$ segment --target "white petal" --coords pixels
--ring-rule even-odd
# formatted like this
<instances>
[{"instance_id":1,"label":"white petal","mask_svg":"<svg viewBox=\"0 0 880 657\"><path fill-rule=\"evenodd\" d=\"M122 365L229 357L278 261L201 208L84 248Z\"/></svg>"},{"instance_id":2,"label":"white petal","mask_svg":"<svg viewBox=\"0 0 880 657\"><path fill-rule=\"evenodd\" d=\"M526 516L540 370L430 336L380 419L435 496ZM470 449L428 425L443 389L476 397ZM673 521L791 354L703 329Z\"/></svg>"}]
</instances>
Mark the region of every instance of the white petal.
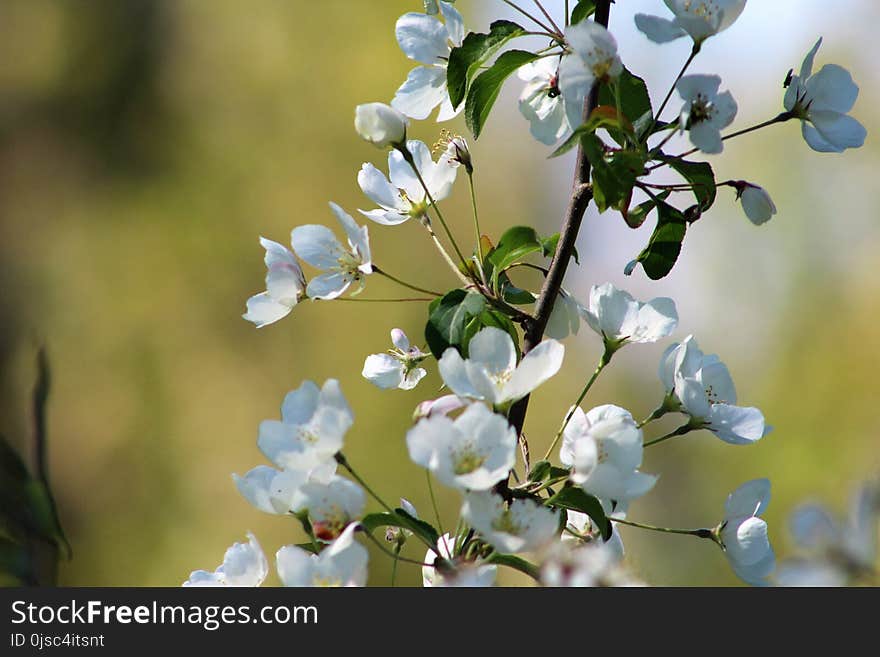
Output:
<instances>
[{"instance_id":1,"label":"white petal","mask_svg":"<svg viewBox=\"0 0 880 657\"><path fill-rule=\"evenodd\" d=\"M351 284L352 280L349 275L341 273L334 273L332 274L325 274L312 279L307 286L307 295L313 299L317 299L332 300L343 294Z\"/></svg>"},{"instance_id":2,"label":"white petal","mask_svg":"<svg viewBox=\"0 0 880 657\"><path fill-rule=\"evenodd\" d=\"M443 354L438 364L438 369L445 384L451 390L457 395L481 399L482 395L478 392L470 380L466 366L464 361L456 348L450 347Z\"/></svg>"},{"instance_id":3,"label":"white petal","mask_svg":"<svg viewBox=\"0 0 880 657\"><path fill-rule=\"evenodd\" d=\"M291 545L280 548L276 554L276 566L279 578L285 587L306 587L312 584L312 574L315 558L303 549Z\"/></svg>"},{"instance_id":4,"label":"white petal","mask_svg":"<svg viewBox=\"0 0 880 657\"><path fill-rule=\"evenodd\" d=\"M810 120L821 135L824 140L833 145L840 151L850 148L859 148L864 144L867 132L863 125L853 117L830 111L816 111L810 110Z\"/></svg>"},{"instance_id":5,"label":"white petal","mask_svg":"<svg viewBox=\"0 0 880 657\"><path fill-rule=\"evenodd\" d=\"M369 163L364 163L357 177L359 186L366 196L382 208L389 210L406 210L399 192L397 188L390 184L384 174L373 165Z\"/></svg>"},{"instance_id":6,"label":"white petal","mask_svg":"<svg viewBox=\"0 0 880 657\"><path fill-rule=\"evenodd\" d=\"M287 305L277 302L270 296L268 292L264 292L253 296L247 300L247 312L241 316L246 320L255 324L258 329L278 321L288 315L292 311L292 306Z\"/></svg>"},{"instance_id":7,"label":"white petal","mask_svg":"<svg viewBox=\"0 0 880 657\"><path fill-rule=\"evenodd\" d=\"M690 142L705 154L720 154L723 150L723 143L720 130L707 121L694 124L689 131Z\"/></svg>"},{"instance_id":8,"label":"white petal","mask_svg":"<svg viewBox=\"0 0 880 657\"><path fill-rule=\"evenodd\" d=\"M547 339L542 342L525 356L515 370L507 383L503 388L502 397L499 402L513 401L523 398L557 373L562 365L565 349L563 345L554 339Z\"/></svg>"},{"instance_id":9,"label":"white petal","mask_svg":"<svg viewBox=\"0 0 880 657\"><path fill-rule=\"evenodd\" d=\"M346 233L350 245L358 254L364 263L369 263L371 259L370 253L368 231L367 226L359 226L350 215L343 210L340 206L330 201L329 206Z\"/></svg>"},{"instance_id":10,"label":"white petal","mask_svg":"<svg viewBox=\"0 0 880 657\"><path fill-rule=\"evenodd\" d=\"M299 388L287 393L282 403L281 412L283 422L289 424L305 424L310 421L318 407L321 392L318 386L312 381L304 381Z\"/></svg>"},{"instance_id":11,"label":"white petal","mask_svg":"<svg viewBox=\"0 0 880 657\"><path fill-rule=\"evenodd\" d=\"M771 499L771 482L766 478L752 480L741 485L729 495L725 503L725 518L747 517L761 515L766 509Z\"/></svg>"},{"instance_id":12,"label":"white petal","mask_svg":"<svg viewBox=\"0 0 880 657\"><path fill-rule=\"evenodd\" d=\"M765 422L763 414L759 409L750 407L741 407L724 404L714 404L711 408L711 412L709 416L709 429L722 440L731 444L740 445L750 444L759 440L765 435Z\"/></svg>"},{"instance_id":13,"label":"white petal","mask_svg":"<svg viewBox=\"0 0 880 657\"><path fill-rule=\"evenodd\" d=\"M420 66L411 70L404 83L400 86L391 102L392 107L414 119L423 120L429 116L432 111L448 97L446 85L446 72L445 68Z\"/></svg>"},{"instance_id":14,"label":"white petal","mask_svg":"<svg viewBox=\"0 0 880 657\"><path fill-rule=\"evenodd\" d=\"M652 343L668 336L675 330L678 324L678 317L674 301L668 298L655 298L640 307L638 313L638 327L635 333L630 337L630 341L641 343Z\"/></svg>"},{"instance_id":15,"label":"white petal","mask_svg":"<svg viewBox=\"0 0 880 657\"><path fill-rule=\"evenodd\" d=\"M398 19L395 29L396 37L401 49L407 57L423 64L430 65L441 63L449 55L448 32L444 24L435 18L419 13L412 12L403 15Z\"/></svg>"},{"instance_id":16,"label":"white petal","mask_svg":"<svg viewBox=\"0 0 880 657\"><path fill-rule=\"evenodd\" d=\"M411 345L409 340L404 331L398 328L394 328L391 332L391 339L394 346L404 352L409 351Z\"/></svg>"},{"instance_id":17,"label":"white petal","mask_svg":"<svg viewBox=\"0 0 880 657\"><path fill-rule=\"evenodd\" d=\"M446 27L450 40L454 46L460 46L465 36L465 29L463 19L461 15L450 2L439 2L441 12L444 18Z\"/></svg>"},{"instance_id":18,"label":"white petal","mask_svg":"<svg viewBox=\"0 0 880 657\"><path fill-rule=\"evenodd\" d=\"M595 82L595 77L579 56L569 55L562 58L559 66L558 81L558 86L564 100L569 125L574 129L583 123L583 102Z\"/></svg>"},{"instance_id":19,"label":"white petal","mask_svg":"<svg viewBox=\"0 0 880 657\"><path fill-rule=\"evenodd\" d=\"M818 130L804 120L802 123L802 133L805 140L810 147L817 152L828 153L841 153L844 149L837 145L833 144L826 140Z\"/></svg>"},{"instance_id":20,"label":"white petal","mask_svg":"<svg viewBox=\"0 0 880 657\"><path fill-rule=\"evenodd\" d=\"M859 89L849 72L842 67L834 64L826 64L819 72L809 78L805 83L807 99L810 104L810 111L832 111L845 114L851 110L859 94Z\"/></svg>"},{"instance_id":21,"label":"white petal","mask_svg":"<svg viewBox=\"0 0 880 657\"><path fill-rule=\"evenodd\" d=\"M660 44L670 42L688 34L675 21L651 15L641 14L636 14L634 18L636 26L647 38L656 43Z\"/></svg>"},{"instance_id":22,"label":"white petal","mask_svg":"<svg viewBox=\"0 0 880 657\"><path fill-rule=\"evenodd\" d=\"M414 389L419 382L427 375L427 371L422 368L416 368L409 371L399 386L401 390L409 390Z\"/></svg>"},{"instance_id":23,"label":"white petal","mask_svg":"<svg viewBox=\"0 0 880 657\"><path fill-rule=\"evenodd\" d=\"M469 360L482 366L491 374L500 374L512 370L516 365L516 354L513 342L509 334L504 330L494 327L487 327L480 330L471 340L468 345Z\"/></svg>"},{"instance_id":24,"label":"white petal","mask_svg":"<svg viewBox=\"0 0 880 657\"><path fill-rule=\"evenodd\" d=\"M401 361L387 354L375 354L367 357L364 364L362 372L362 376L381 389L394 389L399 387L404 380L403 367Z\"/></svg>"},{"instance_id":25,"label":"white petal","mask_svg":"<svg viewBox=\"0 0 880 657\"><path fill-rule=\"evenodd\" d=\"M337 265L339 257L344 253L344 249L330 229L321 225L303 225L293 229L291 235L291 243L298 256L312 266L324 270L332 269Z\"/></svg>"},{"instance_id":26,"label":"white petal","mask_svg":"<svg viewBox=\"0 0 880 657\"><path fill-rule=\"evenodd\" d=\"M743 210L750 221L756 225L762 225L768 221L777 213L777 209L770 196L763 188L756 186L749 185L743 191L741 195L741 201Z\"/></svg>"}]
</instances>

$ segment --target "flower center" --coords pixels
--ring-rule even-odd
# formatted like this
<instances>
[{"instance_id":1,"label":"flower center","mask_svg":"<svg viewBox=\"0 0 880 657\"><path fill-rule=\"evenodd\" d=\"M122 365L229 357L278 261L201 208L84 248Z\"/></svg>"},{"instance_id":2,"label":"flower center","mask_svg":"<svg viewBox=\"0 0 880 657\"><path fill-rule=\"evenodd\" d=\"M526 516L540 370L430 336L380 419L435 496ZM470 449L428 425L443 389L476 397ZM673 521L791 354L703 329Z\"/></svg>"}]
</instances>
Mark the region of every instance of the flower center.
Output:
<instances>
[{"instance_id":1,"label":"flower center","mask_svg":"<svg viewBox=\"0 0 880 657\"><path fill-rule=\"evenodd\" d=\"M705 386L705 390L708 400L710 404L717 404L728 403L728 401L720 398L720 397L711 384Z\"/></svg>"},{"instance_id":2,"label":"flower center","mask_svg":"<svg viewBox=\"0 0 880 657\"><path fill-rule=\"evenodd\" d=\"M501 387L507 383L510 379L514 370L508 369L500 372L494 373L489 373L488 377L496 387Z\"/></svg>"},{"instance_id":3,"label":"flower center","mask_svg":"<svg viewBox=\"0 0 880 657\"><path fill-rule=\"evenodd\" d=\"M348 514L338 505L333 505L323 511L321 519L313 519L312 526L316 537L325 541L332 541L340 535L347 525L349 520Z\"/></svg>"},{"instance_id":4,"label":"flower center","mask_svg":"<svg viewBox=\"0 0 880 657\"><path fill-rule=\"evenodd\" d=\"M351 277L355 280L360 280L361 274L360 270L357 268L362 264L360 257L352 253L346 252L339 257L337 261L337 267L338 271Z\"/></svg>"},{"instance_id":5,"label":"flower center","mask_svg":"<svg viewBox=\"0 0 880 657\"><path fill-rule=\"evenodd\" d=\"M462 446L453 453L453 471L455 475L462 475L469 474L475 471L485 463L487 457L479 452L473 444L468 443Z\"/></svg>"},{"instance_id":6,"label":"flower center","mask_svg":"<svg viewBox=\"0 0 880 657\"><path fill-rule=\"evenodd\" d=\"M492 521L491 526L494 530L516 536L522 533L526 529L522 526L514 519L510 510L507 509L502 512L503 513Z\"/></svg>"},{"instance_id":7,"label":"flower center","mask_svg":"<svg viewBox=\"0 0 880 657\"><path fill-rule=\"evenodd\" d=\"M315 575L312 580L313 587L318 587L333 588L342 587L342 582L340 578L336 577L321 576Z\"/></svg>"},{"instance_id":8,"label":"flower center","mask_svg":"<svg viewBox=\"0 0 880 657\"><path fill-rule=\"evenodd\" d=\"M320 439L320 437L316 431L310 427L300 425L297 438L302 442L310 445L314 445L318 443Z\"/></svg>"}]
</instances>

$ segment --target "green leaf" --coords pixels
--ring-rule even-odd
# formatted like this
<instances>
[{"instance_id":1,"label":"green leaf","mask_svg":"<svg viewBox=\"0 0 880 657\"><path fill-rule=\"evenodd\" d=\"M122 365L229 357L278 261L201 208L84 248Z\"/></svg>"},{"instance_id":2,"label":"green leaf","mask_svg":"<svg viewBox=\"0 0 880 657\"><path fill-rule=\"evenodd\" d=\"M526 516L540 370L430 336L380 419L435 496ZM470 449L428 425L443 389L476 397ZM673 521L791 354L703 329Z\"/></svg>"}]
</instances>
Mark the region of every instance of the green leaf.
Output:
<instances>
[{"instance_id":1,"label":"green leaf","mask_svg":"<svg viewBox=\"0 0 880 657\"><path fill-rule=\"evenodd\" d=\"M549 157L554 158L564 154L583 142L583 138L594 133L601 128L607 128L611 133L614 129L619 133L623 131L633 135L632 127L626 119L619 116L615 108L605 105L598 107L592 112L588 121L576 129L569 138L558 147Z\"/></svg>"},{"instance_id":2,"label":"green leaf","mask_svg":"<svg viewBox=\"0 0 880 657\"><path fill-rule=\"evenodd\" d=\"M9 574L20 580L26 581L33 579L33 574L29 555L25 547L8 539L0 537L0 573Z\"/></svg>"},{"instance_id":3,"label":"green leaf","mask_svg":"<svg viewBox=\"0 0 880 657\"><path fill-rule=\"evenodd\" d=\"M523 226L514 226L506 231L501 237L497 246L488 254L487 258L493 267L493 276L497 284L498 274L530 253L542 251L542 244L538 235L534 228Z\"/></svg>"},{"instance_id":4,"label":"green leaf","mask_svg":"<svg viewBox=\"0 0 880 657\"><path fill-rule=\"evenodd\" d=\"M570 23L573 25L581 22L591 16L595 12L596 6L595 0L580 0L573 9L571 14Z\"/></svg>"},{"instance_id":5,"label":"green leaf","mask_svg":"<svg viewBox=\"0 0 880 657\"><path fill-rule=\"evenodd\" d=\"M429 308L429 317L425 331L426 340L433 355L439 359L447 348L453 346L458 348L466 356L466 344L464 340L467 324L473 318L480 315L485 307L485 298L476 292L457 289L448 293L440 299L433 302Z\"/></svg>"},{"instance_id":6,"label":"green leaf","mask_svg":"<svg viewBox=\"0 0 880 657\"><path fill-rule=\"evenodd\" d=\"M512 39L524 34L526 30L516 23L504 19L491 23L489 33L468 33L460 46L452 49L449 58L447 68L447 85L452 105L457 108L465 98L468 84L480 66L499 50L502 46Z\"/></svg>"},{"instance_id":7,"label":"green leaf","mask_svg":"<svg viewBox=\"0 0 880 657\"><path fill-rule=\"evenodd\" d=\"M551 258L555 255L560 237L560 233L556 233L545 238L540 238L542 246L542 255L547 258ZM579 265L579 255L576 249L573 249L572 256L577 264Z\"/></svg>"},{"instance_id":8,"label":"green leaf","mask_svg":"<svg viewBox=\"0 0 880 657\"><path fill-rule=\"evenodd\" d=\"M611 522L606 515L599 500L585 492L582 488L575 486L567 486L557 493L545 503L549 506L577 511L587 514L601 533L603 540L608 540L612 532Z\"/></svg>"},{"instance_id":9,"label":"green leaf","mask_svg":"<svg viewBox=\"0 0 880 657\"><path fill-rule=\"evenodd\" d=\"M467 124L475 139L479 137L502 86L507 77L522 66L535 60L538 56L533 53L519 50L513 50L502 53L491 67L475 78L467 95L465 110L465 117Z\"/></svg>"},{"instance_id":10,"label":"green leaf","mask_svg":"<svg viewBox=\"0 0 880 657\"><path fill-rule=\"evenodd\" d=\"M635 229L639 228L647 218L650 213L657 206L657 202L653 197L635 207L630 209L623 213L624 219L629 227ZM667 190L656 196L657 199L664 200L670 195L670 191Z\"/></svg>"},{"instance_id":11,"label":"green leaf","mask_svg":"<svg viewBox=\"0 0 880 657\"><path fill-rule=\"evenodd\" d=\"M529 481L538 482L549 478L550 473L552 466L550 462L545 459L533 464L530 472L529 473Z\"/></svg>"},{"instance_id":12,"label":"green leaf","mask_svg":"<svg viewBox=\"0 0 880 657\"><path fill-rule=\"evenodd\" d=\"M669 159L669 165L684 178L687 182L693 186L693 192L702 212L709 210L715 202L717 191L716 181L713 169L708 162L695 162L678 159Z\"/></svg>"},{"instance_id":13,"label":"green leaf","mask_svg":"<svg viewBox=\"0 0 880 657\"><path fill-rule=\"evenodd\" d=\"M592 180L594 201L601 213L611 207L621 209L628 203L637 177L643 174L647 155L644 151L627 150L613 151L606 155L604 144L596 135L587 135L582 139L583 146L592 166Z\"/></svg>"},{"instance_id":14,"label":"green leaf","mask_svg":"<svg viewBox=\"0 0 880 657\"><path fill-rule=\"evenodd\" d=\"M674 266L680 254L688 223L683 213L669 204L662 202L656 206L658 211L658 222L647 246L634 261L628 265L625 274L630 275L637 262L641 263L648 277L654 280L658 280L668 275Z\"/></svg>"},{"instance_id":15,"label":"green leaf","mask_svg":"<svg viewBox=\"0 0 880 657\"><path fill-rule=\"evenodd\" d=\"M436 545L439 539L439 535L436 529L427 522L413 517L401 508L396 508L393 513L385 512L367 514L360 522L365 530L371 533L379 527L391 526L406 529L419 536L431 545Z\"/></svg>"},{"instance_id":16,"label":"green leaf","mask_svg":"<svg viewBox=\"0 0 880 657\"><path fill-rule=\"evenodd\" d=\"M634 126L636 137L641 140L653 121L653 112L647 87L643 79L631 73L625 67L617 82L620 94L620 103L622 112L630 124ZM610 85L602 85L599 92L599 104L616 107L614 92ZM618 144L624 145L621 134L610 129L609 132Z\"/></svg>"},{"instance_id":17,"label":"green leaf","mask_svg":"<svg viewBox=\"0 0 880 657\"><path fill-rule=\"evenodd\" d=\"M539 579L539 570L537 566L521 558L514 555L506 554L492 553L486 560L486 562L498 565L506 566L521 572L537 580Z\"/></svg>"}]
</instances>

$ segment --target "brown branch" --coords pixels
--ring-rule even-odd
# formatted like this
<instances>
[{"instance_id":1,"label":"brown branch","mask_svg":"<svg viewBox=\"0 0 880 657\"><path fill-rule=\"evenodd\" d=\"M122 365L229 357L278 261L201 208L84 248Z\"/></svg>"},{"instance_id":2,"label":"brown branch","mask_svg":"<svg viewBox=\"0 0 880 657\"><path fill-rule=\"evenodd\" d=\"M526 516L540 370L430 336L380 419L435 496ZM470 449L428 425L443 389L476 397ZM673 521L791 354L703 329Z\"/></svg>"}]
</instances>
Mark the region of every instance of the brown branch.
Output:
<instances>
[{"instance_id":1,"label":"brown branch","mask_svg":"<svg viewBox=\"0 0 880 657\"><path fill-rule=\"evenodd\" d=\"M526 354L540 343L561 288L570 261L573 255L576 241L585 212L592 198L592 189L589 182L590 178L591 165L583 149L579 146L573 185L568 207L564 218L559 242L535 308L534 320L524 326L525 333L522 353ZM528 407L529 397L525 397L510 408L509 421L521 435ZM594 20L603 26L608 27L611 0L598 0ZM584 102L583 119L585 123L598 103L598 86L596 84Z\"/></svg>"}]
</instances>

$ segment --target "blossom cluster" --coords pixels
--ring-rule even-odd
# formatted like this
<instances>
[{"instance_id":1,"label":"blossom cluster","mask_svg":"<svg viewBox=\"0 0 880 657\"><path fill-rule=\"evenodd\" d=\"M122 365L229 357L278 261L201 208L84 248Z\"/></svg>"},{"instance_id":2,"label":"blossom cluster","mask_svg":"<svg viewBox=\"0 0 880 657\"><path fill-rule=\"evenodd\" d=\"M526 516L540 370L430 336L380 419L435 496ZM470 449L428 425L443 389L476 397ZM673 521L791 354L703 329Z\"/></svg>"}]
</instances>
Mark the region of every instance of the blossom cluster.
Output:
<instances>
[{"instance_id":1,"label":"blossom cluster","mask_svg":"<svg viewBox=\"0 0 880 657\"><path fill-rule=\"evenodd\" d=\"M662 296L643 302L609 283L593 286L585 303L554 281L550 271L575 253L563 253L563 235L543 237L531 226L513 226L495 241L480 230L474 187L475 159L467 139L446 131L434 149L408 136L409 121L426 119L439 107L437 121L449 121L463 111L477 138L501 84L513 71L524 85L518 103L533 138L563 153L577 144L594 168L589 194L600 211L616 210L630 227L638 227L656 209L659 223L650 244L625 270L629 275L640 262L650 278L663 278L675 264L686 229L713 205L718 187L731 187L750 221L762 225L779 211L765 189L744 179L717 183L709 163L684 160L693 153L721 154L726 139L790 120L802 121L804 139L814 150L839 152L863 144L865 129L849 115L859 92L846 70L832 64L812 73L821 38L796 74L788 76L783 113L762 125L725 136L739 106L718 75L686 75L686 70L706 40L731 27L746 7L746 0L665 1L673 17L636 14L636 27L655 44L689 37L693 54L656 113L643 82L624 66L614 37L593 13L603 1L565 17L565 29L533 18L551 45L537 52L503 49L508 41L536 34L510 21L495 21L487 34L468 32L453 2L425 2L425 13L409 12L396 21L395 34L402 52L416 64L389 103L373 102L356 107L354 125L361 138L388 152L387 165L363 164L355 179L373 208L359 211L367 220L390 228L414 219L456 278L456 287L442 294L408 282L383 270L374 259L367 230L335 203L329 204L346 237L345 245L324 225L302 225L291 230L290 248L265 238L266 291L249 298L244 318L260 328L283 319L305 300L326 301L363 292L367 275L382 275L428 302L425 341L412 340L402 328L390 329L393 348L365 356L362 377L380 389L410 391L435 372L447 394L417 404L411 427L400 439L413 463L460 499L456 530L446 533L435 505L435 526L404 498L394 509L358 475L343 449L355 417L337 381L305 382L284 397L280 418L261 422L256 445L270 463L232 477L242 496L259 511L297 520L309 542L282 546L274 562L281 582L289 586L365 586L369 553L357 538L362 537L392 559L421 565L424 586L489 586L495 583L499 565L514 568L549 586L609 586L642 584L625 566L621 525L706 538L720 547L737 576L751 584L766 584L777 562L762 515L771 499L768 479L748 481L729 494L717 525L691 530L660 528L630 519L631 505L654 489L660 475L642 471L645 449L693 432L707 431L731 446L752 445L771 432L760 409L740 404L730 371L717 355L703 353L692 334L668 345L656 368L662 392L654 409L642 421L619 405L583 406L592 385L622 348L670 339L680 324L675 302ZM601 342L602 358L550 438L545 458L532 462L520 415L529 398L562 369L567 351L562 341L576 337L585 323ZM216 571L194 571L185 585L259 586L268 576L268 563L256 538L232 546ZM461 250L439 204L449 197L461 172L466 173L473 201L476 242L471 253ZM804 541L858 562L867 550L813 509L797 525ZM780 573L780 581L831 579L832 566L825 562L810 571L795 565ZM536 293L513 284L517 266L544 272L544 288ZM645 435L660 418L675 414L685 417L679 428L654 438ZM662 151L673 135L688 133L694 151L671 156ZM652 170L670 166L686 181L672 186L650 183ZM693 194L698 204L683 211L666 200L678 193ZM683 103L672 121L660 118L674 91ZM427 551L416 560L401 555L416 540ZM674 257L669 258L669 226L676 229ZM308 281L300 261L321 272ZM646 194L647 201L633 206L634 192ZM367 512L368 496L384 510ZM549 257L549 269L533 261Z\"/></svg>"}]
</instances>

